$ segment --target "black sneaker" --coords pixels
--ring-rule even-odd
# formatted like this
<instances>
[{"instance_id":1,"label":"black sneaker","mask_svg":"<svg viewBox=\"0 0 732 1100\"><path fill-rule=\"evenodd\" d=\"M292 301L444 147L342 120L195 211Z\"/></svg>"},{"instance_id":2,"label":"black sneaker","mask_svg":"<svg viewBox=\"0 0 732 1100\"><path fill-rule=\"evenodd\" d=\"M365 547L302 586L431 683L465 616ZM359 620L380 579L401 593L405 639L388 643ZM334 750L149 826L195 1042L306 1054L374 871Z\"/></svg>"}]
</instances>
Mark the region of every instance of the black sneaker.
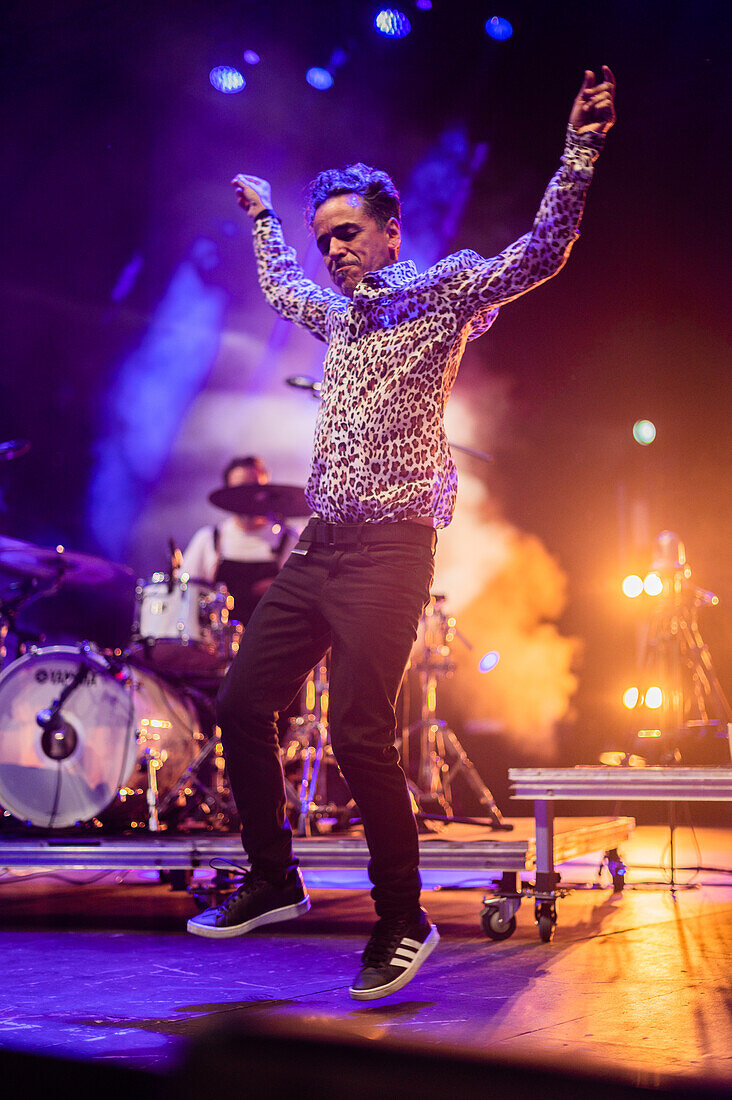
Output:
<instances>
[{"instance_id":1,"label":"black sneaker","mask_svg":"<svg viewBox=\"0 0 732 1100\"><path fill-rule=\"evenodd\" d=\"M275 885L245 870L243 884L218 907L207 909L187 921L187 930L196 935L211 938L227 938L241 935L261 926L291 919L307 912L311 906L299 869L295 868L288 873L282 885Z\"/></svg>"},{"instance_id":2,"label":"black sneaker","mask_svg":"<svg viewBox=\"0 0 732 1100\"><path fill-rule=\"evenodd\" d=\"M440 937L436 928L429 920L425 912L421 909L421 918L417 923L401 918L381 918L376 924L362 956L362 967L349 991L353 999L377 999L398 991L414 977L420 967L438 944Z\"/></svg>"}]
</instances>

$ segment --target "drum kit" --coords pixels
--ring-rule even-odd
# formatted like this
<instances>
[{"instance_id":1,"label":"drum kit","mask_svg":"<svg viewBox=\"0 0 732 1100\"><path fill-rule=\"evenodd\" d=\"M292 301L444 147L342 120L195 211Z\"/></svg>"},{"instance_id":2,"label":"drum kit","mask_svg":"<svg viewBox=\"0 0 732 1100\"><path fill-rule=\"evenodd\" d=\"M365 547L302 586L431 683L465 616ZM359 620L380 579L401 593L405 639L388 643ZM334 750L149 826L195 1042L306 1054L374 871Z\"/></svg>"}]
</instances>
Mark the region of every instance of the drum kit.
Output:
<instances>
[{"instance_id":1,"label":"drum kit","mask_svg":"<svg viewBox=\"0 0 732 1100\"><path fill-rule=\"evenodd\" d=\"M217 689L237 652L243 629L232 617L233 601L225 587L181 572L180 553L172 547L170 567L143 584L128 567L60 546L48 548L0 535L0 820L9 828L142 830L181 829L230 829L236 812L225 777L223 755L213 707ZM444 597L435 597L425 611L410 665L418 678L422 704L418 721L402 730L402 754L409 771L409 738L418 732L418 762L412 788L416 809L453 817L451 784L457 773L464 776L497 828L502 825L499 809L454 735L435 715L437 681L452 672L451 648L456 624L444 610ZM358 812L335 764L328 735L328 658L314 668L302 692L298 714L292 717L282 739L289 814L300 836L351 825ZM22 614L29 606L65 590L93 597L108 588L134 588L136 613L125 648L105 649L88 640L54 645L22 628ZM245 516L296 517L307 512L302 488L270 484L226 487L208 498L218 507Z\"/></svg>"},{"instance_id":2,"label":"drum kit","mask_svg":"<svg viewBox=\"0 0 732 1100\"><path fill-rule=\"evenodd\" d=\"M238 649L243 627L232 618L233 600L225 586L182 573L179 553L174 547L169 568L142 583L128 567L60 546L49 548L0 535L0 810L6 822L49 830L83 827L120 829L226 828L235 812L223 773L223 756L214 717L214 696ZM24 629L23 614L29 606L64 591L77 600L93 602L100 592L135 588L135 613L125 648L105 649L89 641L47 645L44 637ZM214 504L242 515L284 517L306 512L302 488L268 484L229 488L210 494Z\"/></svg>"}]
</instances>

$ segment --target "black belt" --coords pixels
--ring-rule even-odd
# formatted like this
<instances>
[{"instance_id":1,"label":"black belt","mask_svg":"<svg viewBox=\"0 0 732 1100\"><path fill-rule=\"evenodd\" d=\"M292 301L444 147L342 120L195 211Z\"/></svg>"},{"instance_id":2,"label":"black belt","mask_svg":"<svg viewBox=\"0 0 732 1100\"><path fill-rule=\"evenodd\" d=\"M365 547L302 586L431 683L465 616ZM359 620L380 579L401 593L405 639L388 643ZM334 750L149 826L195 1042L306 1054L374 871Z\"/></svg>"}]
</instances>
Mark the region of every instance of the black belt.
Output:
<instances>
[{"instance_id":1,"label":"black belt","mask_svg":"<svg viewBox=\"0 0 732 1100\"><path fill-rule=\"evenodd\" d=\"M335 549L340 549L359 546L366 543L406 543L429 546L432 550L436 545L436 530L423 524L408 521L398 522L330 523L319 519L311 519L300 537L300 541L313 543Z\"/></svg>"}]
</instances>

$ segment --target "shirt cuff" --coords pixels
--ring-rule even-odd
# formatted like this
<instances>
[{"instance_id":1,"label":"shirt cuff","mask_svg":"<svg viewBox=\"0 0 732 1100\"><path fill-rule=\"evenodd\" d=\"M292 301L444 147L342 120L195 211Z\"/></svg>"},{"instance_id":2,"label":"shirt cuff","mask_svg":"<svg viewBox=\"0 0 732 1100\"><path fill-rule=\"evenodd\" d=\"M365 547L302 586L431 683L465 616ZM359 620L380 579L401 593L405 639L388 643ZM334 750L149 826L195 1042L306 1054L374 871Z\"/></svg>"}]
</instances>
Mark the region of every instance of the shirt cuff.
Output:
<instances>
[{"instance_id":1,"label":"shirt cuff","mask_svg":"<svg viewBox=\"0 0 732 1100\"><path fill-rule=\"evenodd\" d=\"M566 136L563 161L567 166L581 173L591 169L605 145L605 135L590 131L578 133L572 126L568 126Z\"/></svg>"}]
</instances>

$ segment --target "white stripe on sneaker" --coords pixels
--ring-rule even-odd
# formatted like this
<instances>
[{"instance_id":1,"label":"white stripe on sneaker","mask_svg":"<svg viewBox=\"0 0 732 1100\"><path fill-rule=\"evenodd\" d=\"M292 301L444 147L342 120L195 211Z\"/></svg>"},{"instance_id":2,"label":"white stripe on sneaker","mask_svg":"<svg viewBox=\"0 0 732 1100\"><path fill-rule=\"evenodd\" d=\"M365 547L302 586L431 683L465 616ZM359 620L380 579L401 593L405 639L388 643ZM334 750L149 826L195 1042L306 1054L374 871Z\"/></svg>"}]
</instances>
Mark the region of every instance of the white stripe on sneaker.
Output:
<instances>
[{"instance_id":1,"label":"white stripe on sneaker","mask_svg":"<svg viewBox=\"0 0 732 1100\"><path fill-rule=\"evenodd\" d=\"M373 987L360 988L355 984L349 990L351 997L357 1000L370 1000L384 997L401 989L411 980L439 942L440 937L436 928L431 926L423 943L419 944L410 961L405 958L399 958L397 953L404 948L406 940L402 940L389 965L402 972L389 980L385 973L383 984ZM409 946L403 955L412 951Z\"/></svg>"}]
</instances>

